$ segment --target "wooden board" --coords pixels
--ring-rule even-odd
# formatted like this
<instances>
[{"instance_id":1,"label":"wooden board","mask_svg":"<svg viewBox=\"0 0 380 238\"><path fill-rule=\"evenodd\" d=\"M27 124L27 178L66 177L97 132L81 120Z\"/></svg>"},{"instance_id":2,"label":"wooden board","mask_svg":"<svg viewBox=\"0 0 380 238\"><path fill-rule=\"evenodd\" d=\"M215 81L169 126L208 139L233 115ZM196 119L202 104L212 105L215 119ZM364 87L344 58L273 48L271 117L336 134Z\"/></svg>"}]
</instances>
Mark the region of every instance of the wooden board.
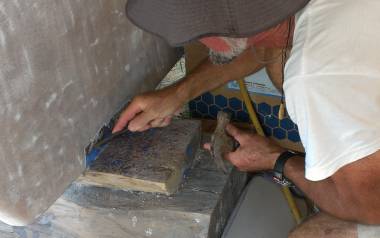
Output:
<instances>
[{"instance_id":1,"label":"wooden board","mask_svg":"<svg viewBox=\"0 0 380 238\"><path fill-rule=\"evenodd\" d=\"M186 174L183 184L179 192L169 196L161 194L112 189L108 187L100 187L76 181L54 205L35 223L26 227L12 227L0 223L0 237L9 238L102 238L144 238L148 237L155 238L164 238L168 237L179 238L208 238L208 228L213 215L228 177L218 170L207 152L199 151L196 156L193 166ZM239 197L235 192L234 196Z\"/></svg>"},{"instance_id":2,"label":"wooden board","mask_svg":"<svg viewBox=\"0 0 380 238\"><path fill-rule=\"evenodd\" d=\"M240 196L241 187L246 183L245 176L238 173L226 175L217 169L215 164L208 152L202 150L197 152L196 158L192 167L186 174L183 184L179 192L170 196L161 194L112 189L108 187L100 187L76 181L54 205L35 223L26 227L13 227L0 223L0 237L9 238L109 238L143 238L147 237L158 238L168 237L193 238L219 237L224 229L224 224L234 208L233 204ZM205 141L210 141L206 137Z\"/></svg>"},{"instance_id":3,"label":"wooden board","mask_svg":"<svg viewBox=\"0 0 380 238\"><path fill-rule=\"evenodd\" d=\"M188 120L174 120L171 125L165 128L161 128L151 129L145 132L139 133L127 133L111 141L110 143L95 162L91 164L89 169L84 176L79 179L82 183L88 183L104 187L109 187L120 189L171 194L177 191L181 183L184 171L188 168L191 163L196 151L200 145L201 125L200 121Z\"/></svg>"}]
</instances>

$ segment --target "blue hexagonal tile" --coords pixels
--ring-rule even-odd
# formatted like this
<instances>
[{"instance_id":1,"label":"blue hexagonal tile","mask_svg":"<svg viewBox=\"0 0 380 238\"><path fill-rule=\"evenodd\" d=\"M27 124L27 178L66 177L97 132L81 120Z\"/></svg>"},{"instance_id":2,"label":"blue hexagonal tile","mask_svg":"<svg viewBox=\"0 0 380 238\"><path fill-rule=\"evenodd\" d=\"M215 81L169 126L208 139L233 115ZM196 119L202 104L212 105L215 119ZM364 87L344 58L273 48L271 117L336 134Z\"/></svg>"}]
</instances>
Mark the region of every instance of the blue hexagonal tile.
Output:
<instances>
[{"instance_id":1,"label":"blue hexagonal tile","mask_svg":"<svg viewBox=\"0 0 380 238\"><path fill-rule=\"evenodd\" d=\"M209 112L212 117L215 118L217 117L217 113L221 110L218 106L214 105L213 105L209 107Z\"/></svg>"},{"instance_id":2,"label":"blue hexagonal tile","mask_svg":"<svg viewBox=\"0 0 380 238\"><path fill-rule=\"evenodd\" d=\"M241 110L242 108L242 101L234 97L235 98L230 98L229 101L229 106L234 110Z\"/></svg>"},{"instance_id":3,"label":"blue hexagonal tile","mask_svg":"<svg viewBox=\"0 0 380 238\"><path fill-rule=\"evenodd\" d=\"M272 110L271 111L271 106L266 103L260 103L258 106L258 112L263 115L265 116L270 115Z\"/></svg>"},{"instance_id":4,"label":"blue hexagonal tile","mask_svg":"<svg viewBox=\"0 0 380 238\"><path fill-rule=\"evenodd\" d=\"M279 110L280 106L278 105L274 106L272 109L273 111L273 115L277 118L278 118L279 112Z\"/></svg>"},{"instance_id":5,"label":"blue hexagonal tile","mask_svg":"<svg viewBox=\"0 0 380 238\"><path fill-rule=\"evenodd\" d=\"M192 101L189 102L189 108L191 111L195 111L196 109L196 102L192 100Z\"/></svg>"},{"instance_id":6,"label":"blue hexagonal tile","mask_svg":"<svg viewBox=\"0 0 380 238\"><path fill-rule=\"evenodd\" d=\"M273 130L270 128L266 126L263 126L263 129L266 136L272 136L273 134Z\"/></svg>"},{"instance_id":7,"label":"blue hexagonal tile","mask_svg":"<svg viewBox=\"0 0 380 238\"><path fill-rule=\"evenodd\" d=\"M227 105L227 101L226 97L225 97L221 95L217 95L215 98L215 104L222 108L226 107Z\"/></svg>"},{"instance_id":8,"label":"blue hexagonal tile","mask_svg":"<svg viewBox=\"0 0 380 238\"><path fill-rule=\"evenodd\" d=\"M205 103L201 101L196 103L197 112L203 114L208 114L209 110L208 109L208 105Z\"/></svg>"},{"instance_id":9,"label":"blue hexagonal tile","mask_svg":"<svg viewBox=\"0 0 380 238\"><path fill-rule=\"evenodd\" d=\"M208 104L210 104L208 105L214 104L214 96L210 93L209 92L204 94L201 96L202 101L203 101Z\"/></svg>"},{"instance_id":10,"label":"blue hexagonal tile","mask_svg":"<svg viewBox=\"0 0 380 238\"><path fill-rule=\"evenodd\" d=\"M275 128L279 126L279 120L275 117L271 115L270 116L266 116L265 119L264 123L266 124L264 125L271 127L271 128Z\"/></svg>"},{"instance_id":11,"label":"blue hexagonal tile","mask_svg":"<svg viewBox=\"0 0 380 238\"><path fill-rule=\"evenodd\" d=\"M237 114L237 120L243 122L249 122L250 120L248 113L244 111L238 111Z\"/></svg>"},{"instance_id":12,"label":"blue hexagonal tile","mask_svg":"<svg viewBox=\"0 0 380 238\"><path fill-rule=\"evenodd\" d=\"M280 125L283 129L290 130L294 129L295 127L294 123L288 118L286 118L280 121Z\"/></svg>"},{"instance_id":13,"label":"blue hexagonal tile","mask_svg":"<svg viewBox=\"0 0 380 238\"><path fill-rule=\"evenodd\" d=\"M286 131L284 129L280 128L277 128L273 130L273 136L276 138L281 140L286 138Z\"/></svg>"},{"instance_id":14,"label":"blue hexagonal tile","mask_svg":"<svg viewBox=\"0 0 380 238\"><path fill-rule=\"evenodd\" d=\"M289 131L288 134L288 139L293 142L300 142L300 138L299 133L295 130L291 130L293 131Z\"/></svg>"},{"instance_id":15,"label":"blue hexagonal tile","mask_svg":"<svg viewBox=\"0 0 380 238\"><path fill-rule=\"evenodd\" d=\"M258 118L261 124L263 125L265 120L265 117L263 115L259 114L258 113Z\"/></svg>"}]
</instances>

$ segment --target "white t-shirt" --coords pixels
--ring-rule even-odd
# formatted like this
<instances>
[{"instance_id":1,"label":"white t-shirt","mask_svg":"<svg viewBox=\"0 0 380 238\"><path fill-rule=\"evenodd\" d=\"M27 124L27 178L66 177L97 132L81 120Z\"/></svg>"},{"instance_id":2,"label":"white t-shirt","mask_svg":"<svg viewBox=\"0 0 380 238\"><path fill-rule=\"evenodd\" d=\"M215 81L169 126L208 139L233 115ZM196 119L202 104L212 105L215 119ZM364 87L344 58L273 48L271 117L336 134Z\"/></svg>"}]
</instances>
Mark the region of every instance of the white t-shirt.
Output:
<instances>
[{"instance_id":1,"label":"white t-shirt","mask_svg":"<svg viewBox=\"0 0 380 238\"><path fill-rule=\"evenodd\" d=\"M315 181L322 180L332 175L342 167L376 152L380 149L380 0L311 0L309 4L297 15L292 53L286 67L284 88L288 113L294 122L298 125L301 138L306 150L306 178Z\"/></svg>"}]
</instances>

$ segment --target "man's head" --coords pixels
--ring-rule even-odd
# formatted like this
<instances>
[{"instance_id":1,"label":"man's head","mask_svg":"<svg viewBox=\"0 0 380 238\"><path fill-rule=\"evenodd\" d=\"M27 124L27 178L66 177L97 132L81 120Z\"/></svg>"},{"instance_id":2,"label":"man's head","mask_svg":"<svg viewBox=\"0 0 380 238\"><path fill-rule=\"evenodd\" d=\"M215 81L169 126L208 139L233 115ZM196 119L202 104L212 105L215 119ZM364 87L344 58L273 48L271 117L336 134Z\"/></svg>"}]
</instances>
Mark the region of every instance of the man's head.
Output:
<instances>
[{"instance_id":1,"label":"man's head","mask_svg":"<svg viewBox=\"0 0 380 238\"><path fill-rule=\"evenodd\" d=\"M239 38L251 36L266 30L277 25L293 15L307 4L310 0L129 0L126 7L127 15L132 22L141 28L147 31L160 36L167 40L172 46L179 46L191 41L210 36L222 36Z\"/></svg>"}]
</instances>

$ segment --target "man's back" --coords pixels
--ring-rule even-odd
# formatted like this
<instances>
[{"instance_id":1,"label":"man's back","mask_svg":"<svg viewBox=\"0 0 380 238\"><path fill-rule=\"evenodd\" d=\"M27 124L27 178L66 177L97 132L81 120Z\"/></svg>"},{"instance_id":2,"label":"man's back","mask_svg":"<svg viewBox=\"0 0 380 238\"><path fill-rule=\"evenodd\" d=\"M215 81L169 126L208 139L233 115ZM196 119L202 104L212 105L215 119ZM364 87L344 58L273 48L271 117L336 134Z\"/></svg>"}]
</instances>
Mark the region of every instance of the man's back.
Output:
<instances>
[{"instance_id":1,"label":"man's back","mask_svg":"<svg viewBox=\"0 0 380 238\"><path fill-rule=\"evenodd\" d=\"M316 181L329 177L342 167L376 152L380 147L380 84L380 51L376 49L380 38L380 16L379 12L380 2L373 0L358 1L354 0L341 1L337 0L314 0L309 3L305 9L298 14L296 24L292 54L287 64L285 89L288 112L293 120L298 124L302 140L307 152L306 163L306 178Z\"/></svg>"}]
</instances>

